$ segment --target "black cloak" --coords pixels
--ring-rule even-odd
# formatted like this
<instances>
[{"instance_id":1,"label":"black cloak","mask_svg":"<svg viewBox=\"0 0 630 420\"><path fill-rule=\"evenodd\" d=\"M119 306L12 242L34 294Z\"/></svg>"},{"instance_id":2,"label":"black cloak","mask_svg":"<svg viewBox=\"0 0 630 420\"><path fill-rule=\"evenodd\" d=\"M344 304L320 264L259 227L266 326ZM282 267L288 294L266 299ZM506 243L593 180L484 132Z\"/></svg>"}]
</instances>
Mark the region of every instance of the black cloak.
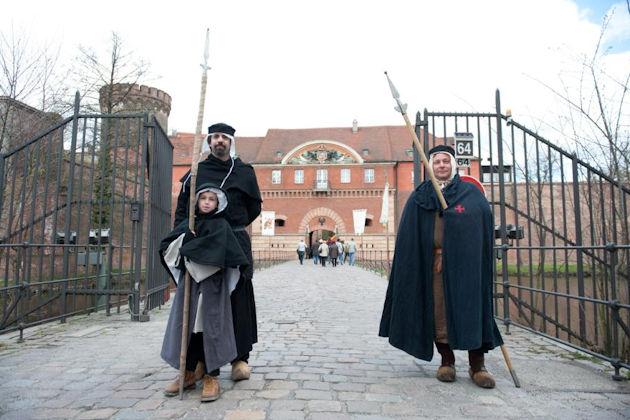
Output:
<instances>
[{"instance_id":1,"label":"black cloak","mask_svg":"<svg viewBox=\"0 0 630 420\"><path fill-rule=\"evenodd\" d=\"M444 218L443 265L443 280L447 321L448 341L451 348L462 350L489 350L504 343L493 317L493 261L494 227L493 218L488 201L476 186L462 181L457 174L452 182L442 192L449 207L441 213ZM392 268L378 336L389 337L390 344L417 358L431 361L433 354L434 326L434 316L432 284L433 237L435 212L441 211L441 206L430 181L424 181L412 194L405 205L399 226Z\"/></svg>"},{"instance_id":2,"label":"black cloak","mask_svg":"<svg viewBox=\"0 0 630 420\"><path fill-rule=\"evenodd\" d=\"M226 273L226 269L249 264L249 260L242 250L230 226L223 216L224 204L219 196L219 210L209 214L196 214L194 229L194 237L189 231L189 222L186 218L170 233L160 243L160 255L162 262L166 266L163 256L169 245L181 235L185 234L183 243L179 250L179 254L198 264L220 267L221 270L199 282L190 279L190 291L188 340L189 344L199 308L203 327L203 347L207 372L217 369L236 358L237 354L230 295ZM183 320L184 282L175 278L178 287L169 317L161 351L162 358L174 368L179 369ZM182 279L185 271L182 257L179 267ZM198 191L208 187L215 187L208 184L203 184L198 187ZM199 307L199 296L203 295L203 304Z\"/></svg>"},{"instance_id":3,"label":"black cloak","mask_svg":"<svg viewBox=\"0 0 630 420\"><path fill-rule=\"evenodd\" d=\"M260 213L262 200L255 173L252 166L243 162L240 158L233 158L234 165L232 168L232 160L223 161L210 154L207 159L199 162L196 185L209 183L220 187L227 192L229 204L225 216L231 226L238 226L245 227L252 223ZM179 224L182 220L188 217L190 170L180 180L182 187L178 200L175 216L175 225ZM225 178L225 184L221 185Z\"/></svg>"},{"instance_id":4,"label":"black cloak","mask_svg":"<svg viewBox=\"0 0 630 420\"><path fill-rule=\"evenodd\" d=\"M207 158L199 163L196 181L197 185L208 183L220 186L227 194L229 203L225 213L225 217L232 229L242 249L249 261L248 265L241 267L241 277L235 289L231 295L234 329L239 357L243 357L252 349L253 343L257 343L257 324L253 286L251 280L253 276L253 258L251 248L251 240L244 228L251 224L260 214L262 200L255 173L252 166L243 162L240 158L236 158L223 161L210 154ZM182 186L178 199L175 215L175 225L188 217L190 171L185 176L180 179Z\"/></svg>"},{"instance_id":5,"label":"black cloak","mask_svg":"<svg viewBox=\"0 0 630 420\"><path fill-rule=\"evenodd\" d=\"M197 216L195 223L195 236L186 235L179 254L198 264L215 266L224 269L230 267L245 266L250 263L231 228L225 219L218 214ZM164 253L170 244L182 234L187 234L189 227L189 222L186 218L160 242L160 256ZM174 279L177 283L178 279Z\"/></svg>"}]
</instances>

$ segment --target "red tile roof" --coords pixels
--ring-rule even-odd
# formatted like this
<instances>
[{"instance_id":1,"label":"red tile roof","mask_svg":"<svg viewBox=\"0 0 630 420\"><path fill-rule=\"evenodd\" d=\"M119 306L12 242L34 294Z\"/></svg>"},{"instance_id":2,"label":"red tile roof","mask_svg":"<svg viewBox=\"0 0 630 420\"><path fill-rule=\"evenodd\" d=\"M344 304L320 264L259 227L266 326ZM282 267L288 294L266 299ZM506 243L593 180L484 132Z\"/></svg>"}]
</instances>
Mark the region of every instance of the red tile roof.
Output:
<instances>
[{"instance_id":1,"label":"red tile roof","mask_svg":"<svg viewBox=\"0 0 630 420\"><path fill-rule=\"evenodd\" d=\"M279 163L286 154L296 147L304 143L319 141L332 141L341 143L352 148L367 162L398 161L410 161L414 158L406 152L412 148L412 140L406 126L374 126L370 127L359 127L356 133L352 133L352 127L295 129L269 129L264 137L236 137L236 152L243 161L253 163ZM174 146L174 165L190 165L191 159L190 155L195 134L189 133L178 133L169 137ZM366 148L369 152L366 156L361 152Z\"/></svg>"}]
</instances>

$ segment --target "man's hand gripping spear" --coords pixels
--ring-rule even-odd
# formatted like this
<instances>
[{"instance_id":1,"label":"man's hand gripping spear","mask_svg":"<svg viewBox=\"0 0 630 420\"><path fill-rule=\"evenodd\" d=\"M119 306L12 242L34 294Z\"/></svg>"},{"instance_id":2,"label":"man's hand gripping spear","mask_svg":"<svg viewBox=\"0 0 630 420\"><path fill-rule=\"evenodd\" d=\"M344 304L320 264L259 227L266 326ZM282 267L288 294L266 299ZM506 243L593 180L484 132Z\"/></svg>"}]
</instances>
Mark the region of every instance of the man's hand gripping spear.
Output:
<instances>
[{"instance_id":1,"label":"man's hand gripping spear","mask_svg":"<svg viewBox=\"0 0 630 420\"><path fill-rule=\"evenodd\" d=\"M401 113L411 136L415 147L419 154L422 162L429 177L439 200L443 209L446 210L448 206L445 200L432 169L429 164L427 159L406 112L407 104L403 104L400 99L400 95L386 72L385 74L394 99L396 102L395 110ZM520 388L520 382L512 366L510 358L504 345L501 345L500 347L509 371L516 387Z\"/></svg>"}]
</instances>

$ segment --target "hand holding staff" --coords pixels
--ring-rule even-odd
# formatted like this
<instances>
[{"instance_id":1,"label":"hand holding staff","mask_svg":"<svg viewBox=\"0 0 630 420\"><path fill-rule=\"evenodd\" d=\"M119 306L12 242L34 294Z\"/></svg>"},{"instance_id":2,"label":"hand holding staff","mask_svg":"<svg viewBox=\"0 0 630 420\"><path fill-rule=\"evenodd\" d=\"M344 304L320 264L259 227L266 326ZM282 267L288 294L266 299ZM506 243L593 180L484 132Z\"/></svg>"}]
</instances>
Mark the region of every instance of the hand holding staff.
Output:
<instances>
[{"instance_id":1,"label":"hand holding staff","mask_svg":"<svg viewBox=\"0 0 630 420\"><path fill-rule=\"evenodd\" d=\"M395 109L402 114L414 144L419 154L423 164L432 184L443 209L446 210L448 206L444 198L432 169L429 165L428 161L413 128L413 127L406 113L407 104L403 104L400 99L400 95L386 72L385 72L393 97L397 104ZM504 345L501 345L500 347L509 371L516 387L520 388L520 382L512 366L510 358Z\"/></svg>"}]
</instances>

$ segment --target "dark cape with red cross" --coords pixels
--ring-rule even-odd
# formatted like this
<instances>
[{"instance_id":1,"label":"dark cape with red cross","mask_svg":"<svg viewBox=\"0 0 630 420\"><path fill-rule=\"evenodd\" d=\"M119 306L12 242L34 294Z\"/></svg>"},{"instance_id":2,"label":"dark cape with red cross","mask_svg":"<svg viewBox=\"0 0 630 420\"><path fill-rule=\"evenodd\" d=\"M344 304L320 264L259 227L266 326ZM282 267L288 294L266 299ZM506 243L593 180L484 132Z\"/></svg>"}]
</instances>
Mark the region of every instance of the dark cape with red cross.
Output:
<instances>
[{"instance_id":1,"label":"dark cape with red cross","mask_svg":"<svg viewBox=\"0 0 630 420\"><path fill-rule=\"evenodd\" d=\"M494 227L493 218L488 201L478 188L471 183L463 182L457 174L452 182L442 191L448 207L443 211L430 181L426 181L417 187L405 205L398 230L394 258L378 336L388 337L391 344L417 358L430 361L433 355L434 319L432 280L433 238L435 212L440 212L444 218L443 267L443 279L449 344L452 349L467 350L483 349L487 351L504 343L493 317L493 259Z\"/></svg>"}]
</instances>

